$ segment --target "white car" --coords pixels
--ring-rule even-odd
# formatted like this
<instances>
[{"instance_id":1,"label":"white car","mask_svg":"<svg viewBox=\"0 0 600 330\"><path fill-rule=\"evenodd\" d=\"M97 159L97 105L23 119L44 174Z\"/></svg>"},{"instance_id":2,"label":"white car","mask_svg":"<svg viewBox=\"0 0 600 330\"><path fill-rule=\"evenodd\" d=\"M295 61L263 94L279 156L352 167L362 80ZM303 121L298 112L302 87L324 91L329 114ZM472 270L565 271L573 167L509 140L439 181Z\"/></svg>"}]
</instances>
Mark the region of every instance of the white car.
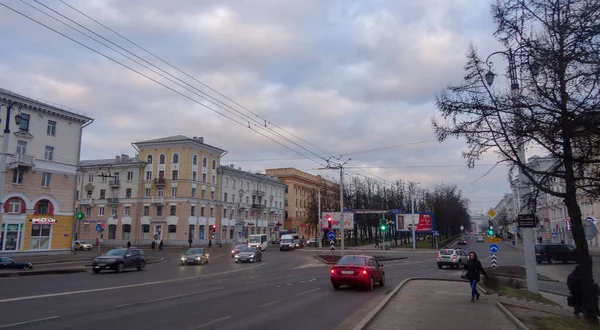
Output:
<instances>
[{"instance_id":1,"label":"white car","mask_svg":"<svg viewBox=\"0 0 600 330\"><path fill-rule=\"evenodd\" d=\"M485 242L485 238L484 240L483 236L478 236L476 240L478 242Z\"/></svg>"},{"instance_id":2,"label":"white car","mask_svg":"<svg viewBox=\"0 0 600 330\"><path fill-rule=\"evenodd\" d=\"M92 244L87 243L83 241L75 241L74 243L74 247L76 250L85 251L83 250L88 251L92 249Z\"/></svg>"}]
</instances>

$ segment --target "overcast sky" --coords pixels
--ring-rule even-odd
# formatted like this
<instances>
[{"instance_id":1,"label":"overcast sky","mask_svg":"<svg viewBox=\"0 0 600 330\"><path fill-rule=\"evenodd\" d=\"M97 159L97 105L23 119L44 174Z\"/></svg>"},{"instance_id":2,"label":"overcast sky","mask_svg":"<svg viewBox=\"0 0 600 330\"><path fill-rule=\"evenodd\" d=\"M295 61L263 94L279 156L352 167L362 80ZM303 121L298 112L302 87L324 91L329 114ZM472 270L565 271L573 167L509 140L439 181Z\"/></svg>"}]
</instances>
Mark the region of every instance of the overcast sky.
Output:
<instances>
[{"instance_id":1,"label":"overcast sky","mask_svg":"<svg viewBox=\"0 0 600 330\"><path fill-rule=\"evenodd\" d=\"M345 154L400 145L404 146L344 156L353 158L347 166L370 167L351 172L378 179L419 181L424 187L443 182L457 184L471 200L472 209L487 209L497 203L504 193L509 191L506 166L499 166L473 184L498 161L495 155L486 155L475 169L467 169L461 156L465 142L458 140L436 143L429 119L436 113L435 96L445 85L461 82L468 43L474 43L484 57L501 48L492 36L494 28L487 0L376 0L372 1L278 0L249 1L143 0L64 0L69 4L179 69L175 69L58 1L39 1L51 8L158 67L153 67L31 0L4 2L15 9L162 83L187 96L180 95L0 5L0 87L84 111L96 120L84 132L82 159L109 158L121 153L134 154L131 142L173 135L204 136L205 142L229 150L221 164L234 164L246 170L259 171L275 167L292 167L324 175L338 175L331 171L315 171L320 165L301 156L292 149L308 157ZM145 68L32 8L36 7L78 28L118 51L151 68ZM180 87L151 71L161 73L184 87ZM261 133L290 148L286 148L257 133ZM227 115L231 120L218 114L207 107Z\"/></svg>"}]
</instances>

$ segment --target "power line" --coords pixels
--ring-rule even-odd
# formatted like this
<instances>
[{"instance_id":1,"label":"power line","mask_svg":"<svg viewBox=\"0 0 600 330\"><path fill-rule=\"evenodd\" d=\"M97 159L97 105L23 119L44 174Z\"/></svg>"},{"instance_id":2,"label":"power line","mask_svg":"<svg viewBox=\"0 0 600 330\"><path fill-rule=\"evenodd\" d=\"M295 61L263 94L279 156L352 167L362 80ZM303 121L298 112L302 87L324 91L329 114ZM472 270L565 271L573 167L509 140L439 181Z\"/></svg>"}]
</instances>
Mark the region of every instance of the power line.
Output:
<instances>
[{"instance_id":1,"label":"power line","mask_svg":"<svg viewBox=\"0 0 600 330\"><path fill-rule=\"evenodd\" d=\"M358 154L371 152L384 150L397 148L421 144L434 142L438 142L438 140L427 140L423 141L420 141L402 144L395 145L386 147L377 148L364 150L362 151L352 152L339 155L341 156L345 156Z\"/></svg>"},{"instance_id":2,"label":"power line","mask_svg":"<svg viewBox=\"0 0 600 330\"><path fill-rule=\"evenodd\" d=\"M394 166L349 166L343 168L352 169L385 169L406 168L451 168L466 167L466 165L396 165ZM493 166L500 165L502 164L478 164L473 167ZM508 164L504 166L509 166Z\"/></svg>"}]
</instances>

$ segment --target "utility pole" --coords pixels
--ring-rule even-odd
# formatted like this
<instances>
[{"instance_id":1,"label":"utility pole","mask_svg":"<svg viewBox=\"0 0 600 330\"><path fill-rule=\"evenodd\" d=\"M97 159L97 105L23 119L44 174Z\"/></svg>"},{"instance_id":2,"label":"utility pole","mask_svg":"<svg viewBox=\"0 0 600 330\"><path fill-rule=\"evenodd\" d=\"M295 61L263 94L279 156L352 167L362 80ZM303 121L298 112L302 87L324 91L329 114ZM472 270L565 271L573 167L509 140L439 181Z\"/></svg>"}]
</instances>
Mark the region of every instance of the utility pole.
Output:
<instances>
[{"instance_id":1,"label":"utility pole","mask_svg":"<svg viewBox=\"0 0 600 330\"><path fill-rule=\"evenodd\" d=\"M7 161L10 133L10 117L12 108L18 103L12 101L8 101L8 104L0 105L0 110L2 107L2 105L6 108L6 112L5 127L3 134L2 148L2 152L0 156L0 214L4 214L4 202L3 204L4 194L5 180L7 169ZM16 124L19 125L21 120L21 115L17 114L15 118ZM0 219L0 224L4 220L2 216L2 219ZM19 106L19 111L21 110L21 106Z\"/></svg>"},{"instance_id":2,"label":"utility pole","mask_svg":"<svg viewBox=\"0 0 600 330\"><path fill-rule=\"evenodd\" d=\"M340 225L341 251L340 249L341 256L344 256L345 239L344 226L344 214L343 195L344 191L343 186L343 181L344 177L343 172L343 166L351 160L351 158L347 159L344 163L335 163L331 161L331 157L326 160L327 164L325 168L320 169L340 169L340 218L337 220ZM337 160L339 161L342 158L338 156Z\"/></svg>"},{"instance_id":3,"label":"utility pole","mask_svg":"<svg viewBox=\"0 0 600 330\"><path fill-rule=\"evenodd\" d=\"M321 191L319 188L318 193L318 211L317 209L318 222L316 228L316 232L315 237L318 242L318 247L321 248L322 248L322 240L319 234L320 232L322 220L321 217Z\"/></svg>"},{"instance_id":4,"label":"utility pole","mask_svg":"<svg viewBox=\"0 0 600 330\"><path fill-rule=\"evenodd\" d=\"M411 210L412 216L411 214L412 222L412 240L413 250L417 249L416 248L416 239L415 222L415 218L414 220L415 214L415 210L414 212L415 204L414 197L411 197L412 201L411 206Z\"/></svg>"}]
</instances>

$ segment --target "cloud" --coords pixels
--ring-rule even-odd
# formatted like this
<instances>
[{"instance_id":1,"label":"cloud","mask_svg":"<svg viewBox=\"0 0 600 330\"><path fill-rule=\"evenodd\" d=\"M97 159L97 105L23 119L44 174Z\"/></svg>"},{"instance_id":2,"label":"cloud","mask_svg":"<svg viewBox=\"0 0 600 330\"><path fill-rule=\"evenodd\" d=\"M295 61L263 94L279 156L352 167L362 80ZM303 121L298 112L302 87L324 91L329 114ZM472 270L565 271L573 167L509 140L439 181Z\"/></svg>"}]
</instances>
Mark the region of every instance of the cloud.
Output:
<instances>
[{"instance_id":1,"label":"cloud","mask_svg":"<svg viewBox=\"0 0 600 330\"><path fill-rule=\"evenodd\" d=\"M337 172L317 170L325 162L317 156L349 154L351 166L369 168L351 169L352 173L389 180L415 180L427 187L441 182L456 183L472 201L473 207L486 209L496 203L508 189L505 166L499 166L473 184L474 180L487 172L496 161L496 155L486 155L481 162L484 166L469 170L461 157L464 141L430 142L435 139L429 120L436 110L434 95L447 85L462 80L465 50L473 42L485 53L497 50L492 37L493 27L487 2L474 0L396 1L321 1L317 0L261 1L132 0L128 1L70 0L72 5L157 55L158 59L56 1L43 2L61 13L169 73L180 86L169 81L21 3L10 3L14 8L164 84L166 88L2 7L0 13L0 42L6 46L0 56L0 86L18 92L84 111L95 119L94 124L85 129L82 158L110 158L119 153L134 153L130 142L178 134L205 137L206 141L229 151L223 161L253 171L290 166L337 177ZM356 152L414 142L421 143L363 153ZM301 154L317 160L299 159ZM46 10L30 0L31 5Z\"/></svg>"}]
</instances>

